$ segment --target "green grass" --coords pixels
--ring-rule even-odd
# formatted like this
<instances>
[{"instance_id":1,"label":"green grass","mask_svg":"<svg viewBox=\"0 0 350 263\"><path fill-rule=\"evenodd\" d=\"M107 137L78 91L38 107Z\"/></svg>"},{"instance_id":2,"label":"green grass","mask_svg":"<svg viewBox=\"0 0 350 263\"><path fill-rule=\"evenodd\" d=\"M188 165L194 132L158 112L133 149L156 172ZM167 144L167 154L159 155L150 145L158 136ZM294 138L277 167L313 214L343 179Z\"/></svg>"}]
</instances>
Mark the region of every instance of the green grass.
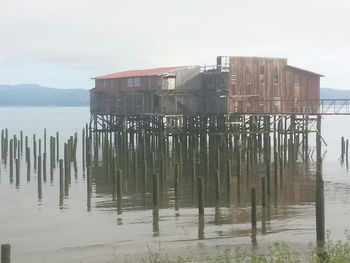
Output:
<instances>
[{"instance_id":1,"label":"green grass","mask_svg":"<svg viewBox=\"0 0 350 263\"><path fill-rule=\"evenodd\" d=\"M166 255L164 255L150 251L148 253L148 257L141 262L146 263L185 263L196 262L219 263L346 263L350 262L350 236L348 232L346 232L346 241L332 241L327 234L327 240L323 250L321 251L317 248L310 247L307 252L297 252L290 247L284 244L276 243L261 254L255 255L248 251L244 251L239 248L232 250L228 249L217 251L216 255L207 257L194 258L188 257L182 257L170 258Z\"/></svg>"}]
</instances>

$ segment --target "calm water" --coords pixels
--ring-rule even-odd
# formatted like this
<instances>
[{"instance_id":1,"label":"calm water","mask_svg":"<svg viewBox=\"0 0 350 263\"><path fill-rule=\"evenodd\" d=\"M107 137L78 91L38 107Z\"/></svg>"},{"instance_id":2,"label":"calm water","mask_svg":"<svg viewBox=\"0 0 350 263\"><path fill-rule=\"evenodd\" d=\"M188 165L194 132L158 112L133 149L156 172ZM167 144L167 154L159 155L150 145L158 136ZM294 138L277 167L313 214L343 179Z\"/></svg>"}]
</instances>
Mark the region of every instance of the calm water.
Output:
<instances>
[{"instance_id":1,"label":"calm water","mask_svg":"<svg viewBox=\"0 0 350 263\"><path fill-rule=\"evenodd\" d=\"M249 198L243 194L241 207L233 206L228 209L224 201L217 208L213 201L212 188L207 188L204 227L199 228L197 202L191 191L190 176L185 176L180 204L180 209L178 213L174 211L174 168L170 163L167 168L169 180L166 184L162 199L158 218L152 214L152 197L150 186L145 196L131 183L123 193L123 208L121 212L112 197L111 183L105 177L102 169L92 169L92 190L91 199L87 194L86 174L82 170L80 153L77 162L77 173L73 172L68 194L60 207L59 200L59 180L56 168L51 181L50 175L42 186L42 199L38 199L37 174L32 170L31 181L27 182L25 164L23 160L19 184L10 183L7 167L2 163L0 169L0 243L11 243L13 262L112 262L137 261L146 256L149 250L166 253L170 255L206 255L218 248L241 246L251 247L252 242L250 224ZM256 240L257 246L265 247L276 241L285 242L298 248L304 248L308 244L315 241L314 174L313 168L304 176L304 167L300 164L285 171L284 191L280 195L278 208L272 208L269 212L270 219L263 227L259 219ZM325 187L326 229L331 231L332 239L345 239L344 231L350 228L349 218L350 212L350 176L346 164L340 165L340 136L350 137L350 117L334 116L323 118L322 134L328 146L323 146L324 157L323 172ZM85 123L89 121L89 108L0 108L0 129L9 128L9 135L18 134L21 129L31 139L34 132L38 138L43 138L43 131L46 127L48 138L59 130L61 143L76 132L80 135ZM256 167L256 174L263 173L263 169ZM80 140L77 152L81 152ZM62 145L60 155L62 159Z\"/></svg>"}]
</instances>

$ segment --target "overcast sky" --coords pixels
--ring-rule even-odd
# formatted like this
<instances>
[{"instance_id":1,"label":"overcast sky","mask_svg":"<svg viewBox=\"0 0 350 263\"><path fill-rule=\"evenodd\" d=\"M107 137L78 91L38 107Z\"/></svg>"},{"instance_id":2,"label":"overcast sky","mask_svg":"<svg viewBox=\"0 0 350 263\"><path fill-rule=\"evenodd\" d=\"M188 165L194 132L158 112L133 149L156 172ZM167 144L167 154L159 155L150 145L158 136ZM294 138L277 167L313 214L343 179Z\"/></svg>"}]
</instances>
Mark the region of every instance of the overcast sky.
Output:
<instances>
[{"instance_id":1,"label":"overcast sky","mask_svg":"<svg viewBox=\"0 0 350 263\"><path fill-rule=\"evenodd\" d=\"M131 69L184 65L214 65L217 55L268 56L288 58L289 64L326 75L321 82L322 87L350 89L350 68L348 64L350 60L350 0L344 0L197 0L149 0L145 1L117 0L0 0L0 84L38 83L45 86L61 88L93 88L91 78L98 75Z\"/></svg>"}]
</instances>

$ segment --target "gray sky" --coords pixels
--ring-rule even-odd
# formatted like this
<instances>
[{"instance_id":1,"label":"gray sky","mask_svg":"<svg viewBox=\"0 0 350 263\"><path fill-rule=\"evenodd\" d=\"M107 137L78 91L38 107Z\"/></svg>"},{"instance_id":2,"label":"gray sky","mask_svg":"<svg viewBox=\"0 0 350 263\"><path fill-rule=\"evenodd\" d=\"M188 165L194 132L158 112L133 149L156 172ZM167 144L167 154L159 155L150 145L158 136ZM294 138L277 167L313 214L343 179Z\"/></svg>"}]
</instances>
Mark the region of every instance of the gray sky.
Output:
<instances>
[{"instance_id":1,"label":"gray sky","mask_svg":"<svg viewBox=\"0 0 350 263\"><path fill-rule=\"evenodd\" d=\"M350 67L343 62L350 60L350 0L230 0L178 0L174 1L160 0L135 1L103 0L0 0L0 84L36 83L50 87L67 88L93 88L93 83L90 78L98 75L131 69L149 68L163 66L192 65L214 65L217 55L268 56L288 58L289 64L326 75L321 82L322 87L350 89Z\"/></svg>"}]
</instances>

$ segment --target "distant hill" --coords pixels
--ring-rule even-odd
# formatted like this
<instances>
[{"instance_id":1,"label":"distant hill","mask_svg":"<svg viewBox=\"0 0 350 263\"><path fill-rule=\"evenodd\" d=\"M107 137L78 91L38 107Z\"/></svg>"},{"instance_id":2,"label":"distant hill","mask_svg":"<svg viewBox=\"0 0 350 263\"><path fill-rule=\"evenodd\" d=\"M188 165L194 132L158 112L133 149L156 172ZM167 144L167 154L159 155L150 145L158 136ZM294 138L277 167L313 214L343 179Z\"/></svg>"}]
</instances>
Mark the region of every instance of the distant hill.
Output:
<instances>
[{"instance_id":1,"label":"distant hill","mask_svg":"<svg viewBox=\"0 0 350 263\"><path fill-rule=\"evenodd\" d=\"M89 106L89 91L81 89L58 89L45 87L35 84L25 84L21 85L0 85L0 106Z\"/></svg>"},{"instance_id":2,"label":"distant hill","mask_svg":"<svg viewBox=\"0 0 350 263\"><path fill-rule=\"evenodd\" d=\"M25 84L21 85L0 85L0 106L89 106L89 91L81 89L60 89L44 87L36 84ZM341 90L326 88L321 88L321 99L350 99L350 90Z\"/></svg>"},{"instance_id":3,"label":"distant hill","mask_svg":"<svg viewBox=\"0 0 350 263\"><path fill-rule=\"evenodd\" d=\"M320 97L322 99L350 99L350 90L342 90L327 88L321 88Z\"/></svg>"}]
</instances>

